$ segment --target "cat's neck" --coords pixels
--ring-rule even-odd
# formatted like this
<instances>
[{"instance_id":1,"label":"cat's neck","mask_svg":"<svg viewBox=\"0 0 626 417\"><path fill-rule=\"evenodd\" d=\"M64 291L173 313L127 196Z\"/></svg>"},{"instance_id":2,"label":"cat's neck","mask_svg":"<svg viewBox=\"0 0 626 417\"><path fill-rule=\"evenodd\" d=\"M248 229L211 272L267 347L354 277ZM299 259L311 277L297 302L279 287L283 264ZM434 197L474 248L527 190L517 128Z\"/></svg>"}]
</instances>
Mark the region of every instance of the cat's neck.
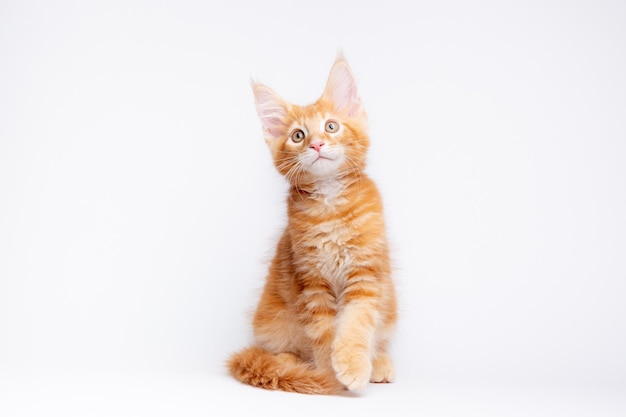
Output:
<instances>
[{"instance_id":1,"label":"cat's neck","mask_svg":"<svg viewBox=\"0 0 626 417\"><path fill-rule=\"evenodd\" d=\"M330 201L334 200L345 190L346 186L346 182L342 180L335 178L328 178L317 181L314 186L314 190L313 194L321 197L325 199Z\"/></svg>"},{"instance_id":2,"label":"cat's neck","mask_svg":"<svg viewBox=\"0 0 626 417\"><path fill-rule=\"evenodd\" d=\"M291 188L291 196L294 201L304 202L307 201L319 203L330 208L343 203L346 201L346 195L351 188L357 185L359 178L343 177L329 177L327 178L322 178L310 183L301 185L293 185Z\"/></svg>"}]
</instances>

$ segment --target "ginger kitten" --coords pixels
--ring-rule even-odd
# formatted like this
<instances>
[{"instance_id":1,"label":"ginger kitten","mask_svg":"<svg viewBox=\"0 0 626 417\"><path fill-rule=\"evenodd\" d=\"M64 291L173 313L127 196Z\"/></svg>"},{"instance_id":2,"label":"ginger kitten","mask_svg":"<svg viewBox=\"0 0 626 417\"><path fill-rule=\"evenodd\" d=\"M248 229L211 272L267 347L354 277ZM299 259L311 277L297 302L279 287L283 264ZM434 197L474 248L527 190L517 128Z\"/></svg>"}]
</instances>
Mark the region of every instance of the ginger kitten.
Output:
<instances>
[{"instance_id":1,"label":"ginger kitten","mask_svg":"<svg viewBox=\"0 0 626 417\"><path fill-rule=\"evenodd\" d=\"M363 172L369 142L365 112L357 92L355 79L345 59L340 55L331 70L324 92L316 102L308 106L298 106L286 102L265 85L253 83L256 107L276 168L289 182L288 223L278 244L253 321L255 344L235 354L227 361L231 374L240 381L258 387L311 394L330 394L363 388L369 382L391 382L394 377L393 365L388 353L388 344L397 318L396 297L392 280L381 198L374 183Z\"/></svg>"}]
</instances>

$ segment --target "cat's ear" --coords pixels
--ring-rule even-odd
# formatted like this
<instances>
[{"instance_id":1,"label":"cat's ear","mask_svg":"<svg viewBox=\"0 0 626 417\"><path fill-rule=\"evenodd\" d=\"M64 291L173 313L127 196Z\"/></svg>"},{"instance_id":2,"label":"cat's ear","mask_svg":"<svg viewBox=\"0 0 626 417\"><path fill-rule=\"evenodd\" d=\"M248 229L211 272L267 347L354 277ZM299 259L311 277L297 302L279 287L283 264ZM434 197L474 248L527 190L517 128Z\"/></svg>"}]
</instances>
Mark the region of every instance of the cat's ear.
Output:
<instances>
[{"instance_id":1,"label":"cat's ear","mask_svg":"<svg viewBox=\"0 0 626 417\"><path fill-rule=\"evenodd\" d=\"M330 100L334 105L337 111L344 112L350 116L355 116L362 110L360 100L357 91L356 81L348 64L341 54L340 54L332 68L325 88L323 96Z\"/></svg>"},{"instance_id":2,"label":"cat's ear","mask_svg":"<svg viewBox=\"0 0 626 417\"><path fill-rule=\"evenodd\" d=\"M266 140L270 140L278 137L282 134L286 128L287 110L287 105L275 92L265 85L252 81L252 86L255 98L256 109L262 125Z\"/></svg>"}]
</instances>

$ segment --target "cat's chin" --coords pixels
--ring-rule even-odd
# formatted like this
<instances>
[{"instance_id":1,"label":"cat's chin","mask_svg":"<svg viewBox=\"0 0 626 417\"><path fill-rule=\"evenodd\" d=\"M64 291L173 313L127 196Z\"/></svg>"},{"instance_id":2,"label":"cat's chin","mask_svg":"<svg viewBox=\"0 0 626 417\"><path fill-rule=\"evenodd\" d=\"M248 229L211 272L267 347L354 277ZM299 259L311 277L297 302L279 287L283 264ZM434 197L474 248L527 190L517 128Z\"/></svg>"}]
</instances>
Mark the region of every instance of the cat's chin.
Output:
<instances>
[{"instance_id":1,"label":"cat's chin","mask_svg":"<svg viewBox=\"0 0 626 417\"><path fill-rule=\"evenodd\" d=\"M332 159L325 157L320 157L309 165L305 170L310 174L316 179L326 179L330 177L336 176L339 171L339 168L342 162L338 159Z\"/></svg>"}]
</instances>

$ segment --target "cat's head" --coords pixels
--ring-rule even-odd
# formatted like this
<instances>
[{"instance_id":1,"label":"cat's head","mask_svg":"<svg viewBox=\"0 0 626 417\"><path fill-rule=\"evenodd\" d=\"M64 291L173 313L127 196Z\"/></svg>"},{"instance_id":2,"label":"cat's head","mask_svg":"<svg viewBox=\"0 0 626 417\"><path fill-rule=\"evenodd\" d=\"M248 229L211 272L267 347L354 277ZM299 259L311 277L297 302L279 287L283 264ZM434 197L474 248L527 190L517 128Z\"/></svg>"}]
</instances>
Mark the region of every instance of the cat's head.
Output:
<instances>
[{"instance_id":1,"label":"cat's head","mask_svg":"<svg viewBox=\"0 0 626 417\"><path fill-rule=\"evenodd\" d=\"M332 68L322 96L313 105L301 106L288 103L267 86L253 82L253 88L257 111L261 121L265 138L273 156L275 165L279 172L285 176L292 185L305 185L324 179L357 176L364 167L366 151L369 145L366 122L366 116L357 92L355 79L345 59L340 55Z\"/></svg>"}]
</instances>

